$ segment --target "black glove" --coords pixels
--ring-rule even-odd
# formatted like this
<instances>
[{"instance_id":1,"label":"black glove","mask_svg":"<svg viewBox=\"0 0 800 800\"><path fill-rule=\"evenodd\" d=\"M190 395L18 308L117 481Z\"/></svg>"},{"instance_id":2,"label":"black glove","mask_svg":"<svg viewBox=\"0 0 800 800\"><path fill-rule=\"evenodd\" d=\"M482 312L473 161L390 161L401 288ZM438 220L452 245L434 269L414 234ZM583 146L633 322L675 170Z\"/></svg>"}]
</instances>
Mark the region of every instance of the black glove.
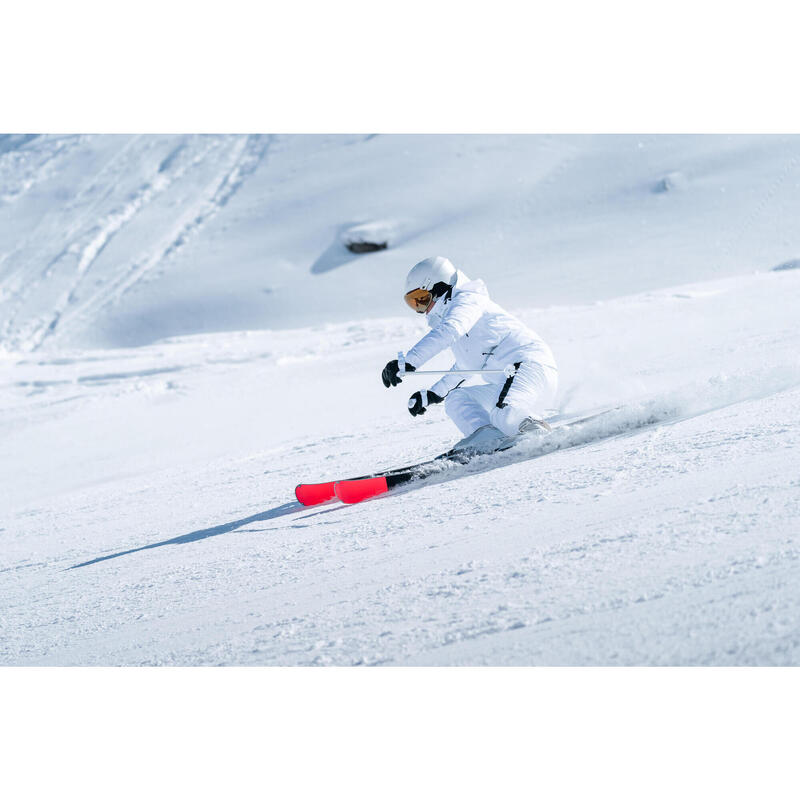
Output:
<instances>
[{"instance_id":1,"label":"black glove","mask_svg":"<svg viewBox=\"0 0 800 800\"><path fill-rule=\"evenodd\" d=\"M399 367L398 360L396 359L387 363L382 372L382 380L385 387L395 386L402 382L402 379L398 377ZM405 369L408 372L414 372L416 368L406 362Z\"/></svg>"},{"instance_id":2,"label":"black glove","mask_svg":"<svg viewBox=\"0 0 800 800\"><path fill-rule=\"evenodd\" d=\"M421 415L425 413L427 406L440 403L442 402L444 398L429 390L422 390L412 394L408 402L409 413L413 416Z\"/></svg>"}]
</instances>

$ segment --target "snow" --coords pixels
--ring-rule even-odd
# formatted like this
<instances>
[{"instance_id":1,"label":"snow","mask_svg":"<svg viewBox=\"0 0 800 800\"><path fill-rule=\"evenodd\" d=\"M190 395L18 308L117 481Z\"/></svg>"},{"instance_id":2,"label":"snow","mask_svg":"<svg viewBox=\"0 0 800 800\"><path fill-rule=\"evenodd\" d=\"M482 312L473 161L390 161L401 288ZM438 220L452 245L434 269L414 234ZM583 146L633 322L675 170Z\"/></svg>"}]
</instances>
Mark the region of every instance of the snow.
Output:
<instances>
[{"instance_id":1,"label":"snow","mask_svg":"<svg viewBox=\"0 0 800 800\"><path fill-rule=\"evenodd\" d=\"M796 421L800 390L800 270L794 269L800 248L800 141L797 137L465 136L15 136L0 142L0 664L82 664L797 664L800 660L800 437ZM428 484L354 506L302 507L293 500L295 483L353 476L422 459L444 450L459 436L439 406L413 421L405 408L408 394L427 385L420 375L389 391L379 381L382 365L415 342L425 325L402 304L403 277L416 260L441 252L545 337L561 366L560 412L576 414L610 406L617 410L497 458L444 473ZM347 234L386 235L390 249L358 256L346 251ZM447 368L446 354L429 368Z\"/></svg>"}]
</instances>

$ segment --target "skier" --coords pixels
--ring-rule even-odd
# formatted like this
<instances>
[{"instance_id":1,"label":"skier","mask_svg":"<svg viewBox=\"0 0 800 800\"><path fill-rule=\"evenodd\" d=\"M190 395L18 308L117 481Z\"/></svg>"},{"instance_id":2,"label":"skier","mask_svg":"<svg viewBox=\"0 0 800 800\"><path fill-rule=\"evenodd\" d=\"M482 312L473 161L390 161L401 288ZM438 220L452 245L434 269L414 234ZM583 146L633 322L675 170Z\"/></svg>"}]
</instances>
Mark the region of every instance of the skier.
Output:
<instances>
[{"instance_id":1,"label":"skier","mask_svg":"<svg viewBox=\"0 0 800 800\"><path fill-rule=\"evenodd\" d=\"M444 376L429 389L414 392L408 402L411 416L424 414L429 405L445 402L445 411L465 437L453 448L485 452L491 452L511 442L518 434L536 430L544 432L550 429L543 419L545 408L552 403L557 389L557 367L550 348L538 335L491 300L483 280L471 280L445 257L438 256L422 260L409 271L405 286L405 301L416 313L425 314L430 330L406 355L405 370L412 372L449 346L457 360L451 369L504 369L512 363L517 370L511 377L495 374L483 376L489 383L463 386L465 378L456 372ZM388 362L382 372L382 381L387 388L401 382L399 363L397 359Z\"/></svg>"}]
</instances>

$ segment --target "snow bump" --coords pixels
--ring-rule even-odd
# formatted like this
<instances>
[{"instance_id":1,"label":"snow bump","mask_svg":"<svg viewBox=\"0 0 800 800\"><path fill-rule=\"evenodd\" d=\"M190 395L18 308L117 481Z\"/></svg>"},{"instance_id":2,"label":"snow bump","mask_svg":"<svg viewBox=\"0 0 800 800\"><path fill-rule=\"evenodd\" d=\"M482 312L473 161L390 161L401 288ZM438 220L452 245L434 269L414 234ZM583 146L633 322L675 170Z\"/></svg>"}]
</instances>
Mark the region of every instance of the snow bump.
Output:
<instances>
[{"instance_id":1,"label":"snow bump","mask_svg":"<svg viewBox=\"0 0 800 800\"><path fill-rule=\"evenodd\" d=\"M658 181L653 188L654 193L664 193L683 190L688 186L688 179L685 174L679 171L674 171L667 174Z\"/></svg>"}]
</instances>

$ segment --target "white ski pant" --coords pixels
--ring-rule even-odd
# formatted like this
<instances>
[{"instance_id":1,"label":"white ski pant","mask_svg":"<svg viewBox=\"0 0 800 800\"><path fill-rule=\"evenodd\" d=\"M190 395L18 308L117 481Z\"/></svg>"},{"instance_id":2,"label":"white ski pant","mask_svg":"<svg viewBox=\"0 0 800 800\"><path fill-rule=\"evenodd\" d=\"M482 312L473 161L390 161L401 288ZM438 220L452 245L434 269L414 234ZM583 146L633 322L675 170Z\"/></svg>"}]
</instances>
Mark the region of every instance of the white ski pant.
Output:
<instances>
[{"instance_id":1,"label":"white ski pant","mask_svg":"<svg viewBox=\"0 0 800 800\"><path fill-rule=\"evenodd\" d=\"M557 390L558 374L556 369L531 361L523 361L514 376L503 384L486 384L456 388L449 392L445 401L445 411L466 437L482 426L491 424L507 435L516 435L519 431L519 425L526 417L531 416L541 419L545 417L545 409L552 405Z\"/></svg>"}]
</instances>

